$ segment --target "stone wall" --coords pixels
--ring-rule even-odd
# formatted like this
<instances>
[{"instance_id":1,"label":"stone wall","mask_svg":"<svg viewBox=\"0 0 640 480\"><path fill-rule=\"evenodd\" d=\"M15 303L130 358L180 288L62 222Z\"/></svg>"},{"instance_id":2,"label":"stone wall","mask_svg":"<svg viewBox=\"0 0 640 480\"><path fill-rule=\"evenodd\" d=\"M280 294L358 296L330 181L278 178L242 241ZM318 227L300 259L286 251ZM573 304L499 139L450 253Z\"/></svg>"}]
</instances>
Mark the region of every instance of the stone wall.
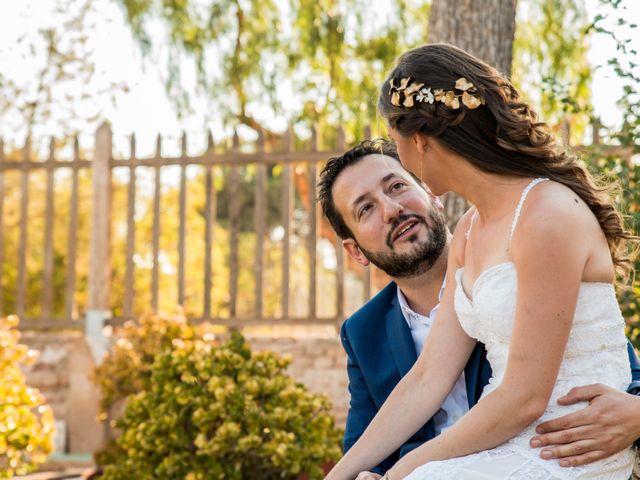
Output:
<instances>
[{"instance_id":1,"label":"stone wall","mask_svg":"<svg viewBox=\"0 0 640 480\"><path fill-rule=\"evenodd\" d=\"M56 445L59 450L75 453L80 452L92 452L102 445L104 437L104 427L96 421L98 413L99 392L89 379L94 365L93 359L81 332L22 332L21 343L40 352L37 362L25 370L28 385L39 389L46 398L53 411L56 421L57 432Z\"/></svg>"},{"instance_id":2,"label":"stone wall","mask_svg":"<svg viewBox=\"0 0 640 480\"><path fill-rule=\"evenodd\" d=\"M41 352L37 362L25 371L29 385L40 389L52 408L62 437L57 439L60 450L72 453L93 452L102 446L105 436L105 427L97 422L99 391L89 379L94 366L93 357L81 332L23 332L21 343ZM320 336L296 335L287 337L273 336L247 335L247 339L256 351L268 350L293 356L289 371L294 378L303 383L313 392L326 394L332 402L337 423L340 427L344 426L348 405L346 356L340 344L337 332Z\"/></svg>"}]
</instances>

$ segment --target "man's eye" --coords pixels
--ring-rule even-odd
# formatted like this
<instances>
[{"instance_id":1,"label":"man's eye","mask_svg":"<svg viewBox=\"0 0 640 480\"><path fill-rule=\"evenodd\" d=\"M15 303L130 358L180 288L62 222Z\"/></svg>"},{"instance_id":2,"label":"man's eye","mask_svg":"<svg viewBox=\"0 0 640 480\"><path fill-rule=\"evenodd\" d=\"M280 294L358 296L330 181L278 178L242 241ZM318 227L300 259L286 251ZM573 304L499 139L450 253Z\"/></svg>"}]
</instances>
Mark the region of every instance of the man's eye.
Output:
<instances>
[{"instance_id":1,"label":"man's eye","mask_svg":"<svg viewBox=\"0 0 640 480\"><path fill-rule=\"evenodd\" d=\"M396 182L398 183L393 184L391 188L391 190L398 190L405 186L405 184L401 182Z\"/></svg>"},{"instance_id":2,"label":"man's eye","mask_svg":"<svg viewBox=\"0 0 640 480\"><path fill-rule=\"evenodd\" d=\"M370 209L371 205L367 204L362 207L359 213L360 213L360 217L366 213Z\"/></svg>"}]
</instances>

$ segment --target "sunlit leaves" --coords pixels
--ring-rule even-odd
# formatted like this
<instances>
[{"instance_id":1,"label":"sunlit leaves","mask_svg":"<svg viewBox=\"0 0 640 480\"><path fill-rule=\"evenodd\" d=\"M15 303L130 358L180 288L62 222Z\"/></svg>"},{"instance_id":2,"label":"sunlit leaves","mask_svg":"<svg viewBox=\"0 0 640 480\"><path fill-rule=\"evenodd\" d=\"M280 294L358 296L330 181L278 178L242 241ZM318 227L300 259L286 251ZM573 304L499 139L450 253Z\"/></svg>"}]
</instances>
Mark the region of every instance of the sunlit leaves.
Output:
<instances>
[{"instance_id":1,"label":"sunlit leaves","mask_svg":"<svg viewBox=\"0 0 640 480\"><path fill-rule=\"evenodd\" d=\"M0 389L0 478L10 478L18 474L24 474L44 462L53 448L53 415L39 391L26 385L25 377L21 370L21 365L31 364L35 359L35 353L19 343L20 334L17 329L19 319L14 316L0 319Z\"/></svg>"},{"instance_id":2,"label":"sunlit leaves","mask_svg":"<svg viewBox=\"0 0 640 480\"><path fill-rule=\"evenodd\" d=\"M340 454L340 432L335 428L329 404L324 397L312 394L285 373L289 360L271 353L252 353L242 337L235 332L229 341L219 347L202 340L186 340L173 343L173 347L157 357L151 371L150 383L143 392L131 398L119 425L123 432L118 441L119 454L105 470L105 480L160 478L296 479L304 472L311 478L323 478L322 465L338 458Z\"/></svg>"}]
</instances>

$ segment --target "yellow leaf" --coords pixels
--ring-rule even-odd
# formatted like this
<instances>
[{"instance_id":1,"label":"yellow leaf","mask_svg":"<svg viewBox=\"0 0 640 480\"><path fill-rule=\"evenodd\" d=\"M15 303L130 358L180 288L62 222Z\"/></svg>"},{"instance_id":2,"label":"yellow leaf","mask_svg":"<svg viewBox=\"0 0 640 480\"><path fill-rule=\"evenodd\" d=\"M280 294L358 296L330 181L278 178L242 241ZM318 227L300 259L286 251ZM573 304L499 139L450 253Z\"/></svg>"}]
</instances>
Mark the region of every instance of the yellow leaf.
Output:
<instances>
[{"instance_id":1,"label":"yellow leaf","mask_svg":"<svg viewBox=\"0 0 640 480\"><path fill-rule=\"evenodd\" d=\"M460 105L458 97L455 95L453 91L448 91L445 96L444 98L444 102L446 106L452 109L458 109Z\"/></svg>"},{"instance_id":2,"label":"yellow leaf","mask_svg":"<svg viewBox=\"0 0 640 480\"><path fill-rule=\"evenodd\" d=\"M462 97L462 102L466 107L470 109L474 109L480 106L483 103L475 96L470 94L466 91L464 91Z\"/></svg>"},{"instance_id":3,"label":"yellow leaf","mask_svg":"<svg viewBox=\"0 0 640 480\"><path fill-rule=\"evenodd\" d=\"M424 87L424 83L414 83L405 89L405 95L410 95L418 91L423 85Z\"/></svg>"},{"instance_id":4,"label":"yellow leaf","mask_svg":"<svg viewBox=\"0 0 640 480\"><path fill-rule=\"evenodd\" d=\"M464 77L462 77L457 80L455 84L455 88L464 91L474 88L474 85L470 82Z\"/></svg>"}]
</instances>

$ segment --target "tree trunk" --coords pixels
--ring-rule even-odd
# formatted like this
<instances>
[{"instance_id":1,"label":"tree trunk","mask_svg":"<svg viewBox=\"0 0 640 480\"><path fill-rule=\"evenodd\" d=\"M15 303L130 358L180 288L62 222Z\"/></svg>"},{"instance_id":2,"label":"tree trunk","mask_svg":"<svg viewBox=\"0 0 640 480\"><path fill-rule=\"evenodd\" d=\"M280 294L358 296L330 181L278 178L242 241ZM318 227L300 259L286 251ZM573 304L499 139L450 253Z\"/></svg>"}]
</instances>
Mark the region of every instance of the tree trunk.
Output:
<instances>
[{"instance_id":1,"label":"tree trunk","mask_svg":"<svg viewBox=\"0 0 640 480\"><path fill-rule=\"evenodd\" d=\"M478 57L496 68L507 77L511 75L512 52L515 29L515 19L517 0L432 0L428 31L428 43L450 43ZM454 228L456 223L468 206L464 199L452 193L448 193L444 198L445 210L450 228Z\"/></svg>"}]
</instances>

